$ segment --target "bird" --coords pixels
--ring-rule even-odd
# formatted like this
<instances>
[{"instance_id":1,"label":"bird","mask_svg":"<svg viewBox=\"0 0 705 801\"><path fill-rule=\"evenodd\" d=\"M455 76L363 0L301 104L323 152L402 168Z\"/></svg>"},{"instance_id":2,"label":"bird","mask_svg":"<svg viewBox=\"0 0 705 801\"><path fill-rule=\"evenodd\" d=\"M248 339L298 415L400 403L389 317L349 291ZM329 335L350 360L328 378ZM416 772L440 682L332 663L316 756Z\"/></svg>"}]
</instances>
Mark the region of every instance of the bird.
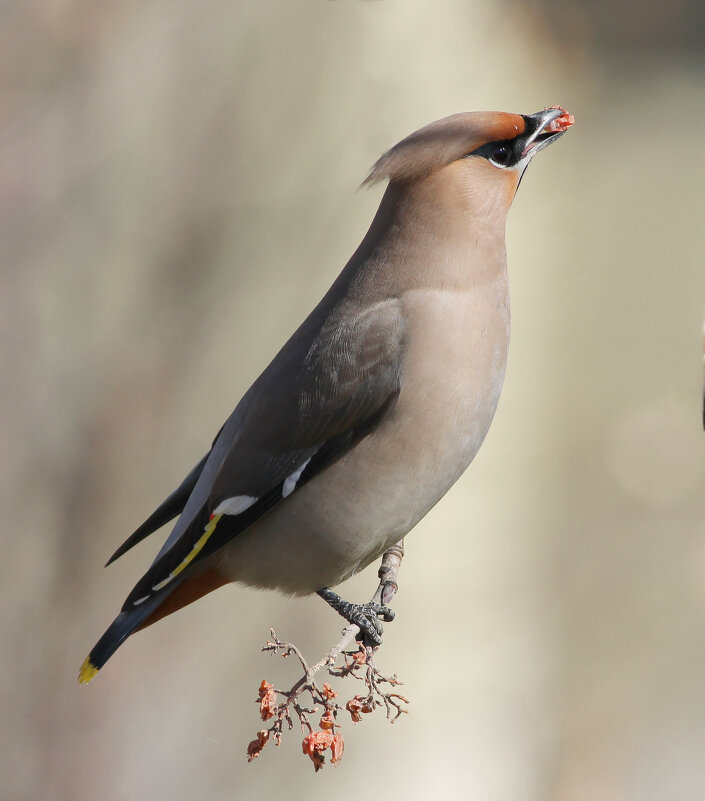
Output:
<instances>
[{"instance_id":1,"label":"bird","mask_svg":"<svg viewBox=\"0 0 705 801\"><path fill-rule=\"evenodd\" d=\"M177 521L157 555L80 668L79 683L88 683L129 636L230 581L276 590L290 596L319 595L348 620L357 623L370 644L381 643L381 622L394 616L386 606L347 603L332 590L401 540L438 502L472 462L491 425L504 379L510 332L510 303L505 241L506 215L528 164L537 153L562 136L575 119L560 106L554 106L530 115L501 112L462 112L426 125L395 144L375 163L362 185L388 184L368 232L327 293L246 392L204 456L179 485L115 552L107 565L178 515Z\"/></svg>"}]
</instances>

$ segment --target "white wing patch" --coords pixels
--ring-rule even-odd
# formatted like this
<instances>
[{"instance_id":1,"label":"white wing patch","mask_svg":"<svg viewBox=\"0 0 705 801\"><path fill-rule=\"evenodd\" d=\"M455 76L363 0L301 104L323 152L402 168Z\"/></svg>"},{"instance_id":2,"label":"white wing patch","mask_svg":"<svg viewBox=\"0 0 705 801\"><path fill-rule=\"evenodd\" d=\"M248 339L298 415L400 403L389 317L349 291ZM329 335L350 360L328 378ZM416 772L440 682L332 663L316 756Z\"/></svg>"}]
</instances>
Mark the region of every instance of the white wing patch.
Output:
<instances>
[{"instance_id":1,"label":"white wing patch","mask_svg":"<svg viewBox=\"0 0 705 801\"><path fill-rule=\"evenodd\" d=\"M258 498L247 495L240 495L225 499L214 511L213 514L218 515L222 514L235 515L240 514L257 502Z\"/></svg>"},{"instance_id":2,"label":"white wing patch","mask_svg":"<svg viewBox=\"0 0 705 801\"><path fill-rule=\"evenodd\" d=\"M282 497L285 498L289 496L294 490L301 475L310 461L311 457L309 457L295 470L284 480L282 487Z\"/></svg>"},{"instance_id":3,"label":"white wing patch","mask_svg":"<svg viewBox=\"0 0 705 801\"><path fill-rule=\"evenodd\" d=\"M137 606L141 604L152 596L148 595L141 598L140 598L133 602L133 606Z\"/></svg>"}]
</instances>

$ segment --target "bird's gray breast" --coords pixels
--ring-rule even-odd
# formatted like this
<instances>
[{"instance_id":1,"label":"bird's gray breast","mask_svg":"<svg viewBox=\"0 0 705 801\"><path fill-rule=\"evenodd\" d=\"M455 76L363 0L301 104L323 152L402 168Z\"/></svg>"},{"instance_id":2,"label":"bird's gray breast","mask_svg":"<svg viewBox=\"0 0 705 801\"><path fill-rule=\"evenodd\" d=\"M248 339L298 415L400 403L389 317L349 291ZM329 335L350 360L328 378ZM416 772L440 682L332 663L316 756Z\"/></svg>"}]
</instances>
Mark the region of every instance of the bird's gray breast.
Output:
<instances>
[{"instance_id":1,"label":"bird's gray breast","mask_svg":"<svg viewBox=\"0 0 705 801\"><path fill-rule=\"evenodd\" d=\"M299 489L271 513L235 539L222 560L234 578L256 585L277 587L291 593L307 593L337 583L368 564L394 542L398 541L435 505L470 464L485 437L496 409L505 371L509 334L509 311L506 275L500 273L492 283L460 290L418 289L401 296L408 334L403 364L402 388L393 411L351 451Z\"/></svg>"}]
</instances>

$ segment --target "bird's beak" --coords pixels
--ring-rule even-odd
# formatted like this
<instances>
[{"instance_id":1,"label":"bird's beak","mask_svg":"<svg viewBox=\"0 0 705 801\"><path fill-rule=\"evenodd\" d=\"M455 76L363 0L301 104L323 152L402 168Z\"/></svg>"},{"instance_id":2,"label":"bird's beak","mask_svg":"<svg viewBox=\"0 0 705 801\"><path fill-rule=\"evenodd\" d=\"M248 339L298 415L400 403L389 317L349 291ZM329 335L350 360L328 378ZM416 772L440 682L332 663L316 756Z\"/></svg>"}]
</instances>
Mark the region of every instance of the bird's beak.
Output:
<instances>
[{"instance_id":1,"label":"bird's beak","mask_svg":"<svg viewBox=\"0 0 705 801\"><path fill-rule=\"evenodd\" d=\"M522 152L522 158L532 157L538 152L559 138L574 122L574 116L560 107L553 107L525 117L527 124L527 130L528 134L525 146Z\"/></svg>"}]
</instances>

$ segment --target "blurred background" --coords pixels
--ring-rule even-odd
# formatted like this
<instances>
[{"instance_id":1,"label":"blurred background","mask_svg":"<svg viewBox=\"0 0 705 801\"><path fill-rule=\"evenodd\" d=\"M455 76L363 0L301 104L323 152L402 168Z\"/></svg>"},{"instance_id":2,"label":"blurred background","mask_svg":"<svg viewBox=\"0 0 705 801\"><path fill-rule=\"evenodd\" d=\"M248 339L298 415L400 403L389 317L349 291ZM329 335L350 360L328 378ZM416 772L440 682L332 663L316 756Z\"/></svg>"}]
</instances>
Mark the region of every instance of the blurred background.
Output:
<instances>
[{"instance_id":1,"label":"blurred background","mask_svg":"<svg viewBox=\"0 0 705 801\"><path fill-rule=\"evenodd\" d=\"M700 0L562 3L557 0L249 0L151 0L114 4L84 0L6 0L0 7L0 513L3 523L0 575L0 796L3 800L331 798L346 801L383 788L386 798L471 798L486 801L682 801L705 798L705 439L701 422L704 217L705 13ZM166 535L156 535L104 571L105 559L199 459L236 401L333 280L367 229L383 189L355 191L372 162L395 141L429 121L460 110L493 109L531 113L558 102L575 114L576 126L529 169L510 215L507 241L513 290L513 340L504 394L488 439L468 473L408 538L394 623L388 626L379 666L402 677L412 711L391 728L379 713L345 729L344 762L315 776L295 731L248 766L243 752L261 724L253 701L263 676L281 686L293 680L295 665L259 654L271 626L316 660L337 638L341 623L318 599L293 600L229 586L128 641L89 687L76 685L77 669ZM366 599L377 583L373 567L344 587L346 598Z\"/></svg>"}]
</instances>

